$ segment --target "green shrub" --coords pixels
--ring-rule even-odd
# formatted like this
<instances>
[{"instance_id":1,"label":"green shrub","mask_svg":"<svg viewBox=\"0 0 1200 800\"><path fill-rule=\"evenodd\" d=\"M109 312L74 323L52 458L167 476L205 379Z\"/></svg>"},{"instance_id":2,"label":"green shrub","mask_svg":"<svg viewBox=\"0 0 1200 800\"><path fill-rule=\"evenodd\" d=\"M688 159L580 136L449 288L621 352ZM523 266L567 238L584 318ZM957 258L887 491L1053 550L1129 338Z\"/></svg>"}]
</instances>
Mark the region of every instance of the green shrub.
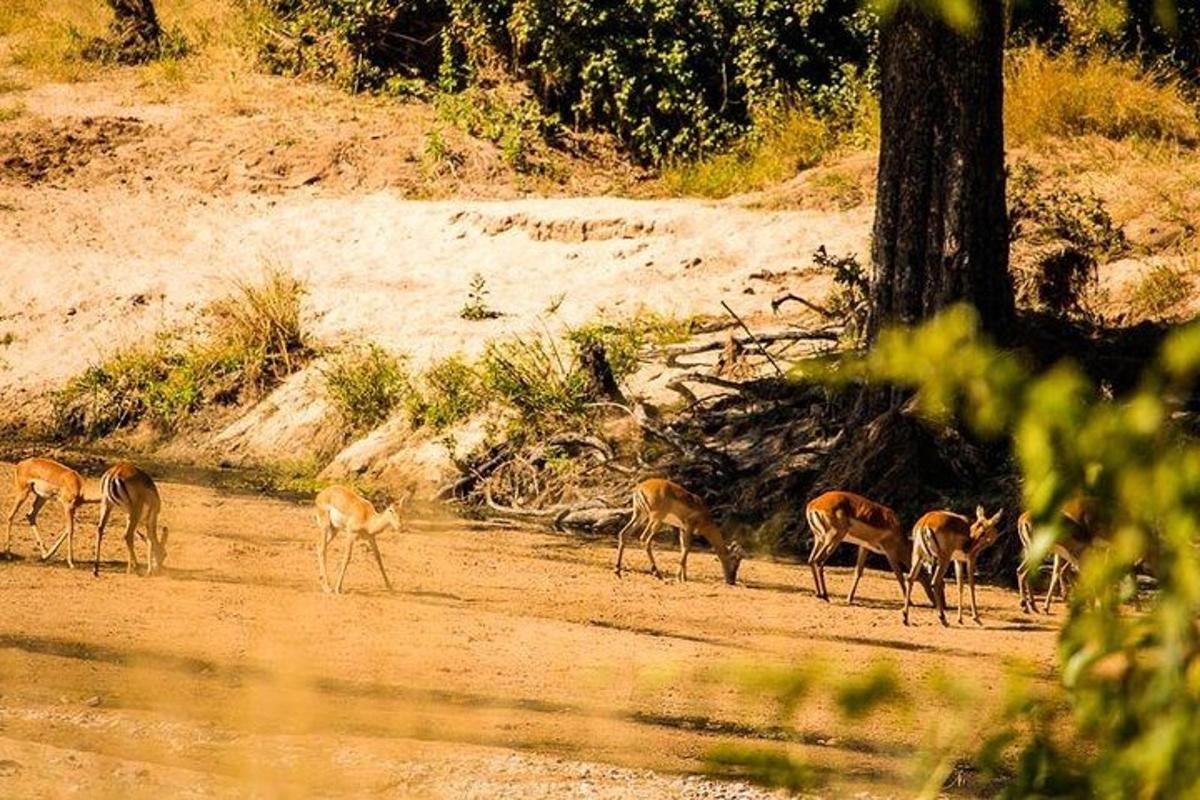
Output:
<instances>
[{"instance_id":1,"label":"green shrub","mask_svg":"<svg viewBox=\"0 0 1200 800\"><path fill-rule=\"evenodd\" d=\"M822 108L837 106L844 91L867 74L875 40L874 18L855 0L703 0L687 3L659 0L614 3L583 0L265 0L275 22L263 30L261 55L272 70L332 80L354 91L379 90L396 76L434 81L446 96L439 101L454 117L495 117L486 88L501 74L530 84L541 110L513 108L522 124L503 123L489 135L515 164L523 160L530 144L523 131L539 126L542 112L574 127L587 127L609 132L642 161L653 162L690 157L716 149L749 129L753 116L781 107L795 93ZM465 88L469 93L456 101L454 93Z\"/></svg>"},{"instance_id":2,"label":"green shrub","mask_svg":"<svg viewBox=\"0 0 1200 800\"><path fill-rule=\"evenodd\" d=\"M244 354L223 344L185 344L161 334L150 344L124 349L86 370L53 395L52 435L61 438L80 436L90 439L101 437L146 420L162 433L173 433L187 416L198 410L205 401L228 401L235 398L245 364Z\"/></svg>"},{"instance_id":3,"label":"green shrub","mask_svg":"<svg viewBox=\"0 0 1200 800\"><path fill-rule=\"evenodd\" d=\"M476 273L472 279L467 299L459 313L460 318L467 320L476 321L494 319L501 315L489 307L486 299L489 292L486 286L486 281L481 274Z\"/></svg>"},{"instance_id":4,"label":"green shrub","mask_svg":"<svg viewBox=\"0 0 1200 800\"><path fill-rule=\"evenodd\" d=\"M367 432L386 422L394 412L403 406L412 389L410 379L403 361L375 344L369 344L364 347L348 349L334 356L323 372L327 392L349 431L360 434Z\"/></svg>"},{"instance_id":5,"label":"green shrub","mask_svg":"<svg viewBox=\"0 0 1200 800\"><path fill-rule=\"evenodd\" d=\"M484 386L500 400L510 405L528 419L548 415L570 415L580 413L587 399L585 378L576 367L571 353L562 354L549 335L541 336L535 334L527 337L516 336L509 339L489 343L481 359L480 370Z\"/></svg>"},{"instance_id":6,"label":"green shrub","mask_svg":"<svg viewBox=\"0 0 1200 800\"><path fill-rule=\"evenodd\" d=\"M1061 363L1042 375L1031 375L1013 353L1000 350L981 337L975 312L959 307L912 331L887 331L863 360L844 361L826 378L841 381L850 375L916 389L919 413L935 420L960 418L981 436L1009 438L1023 478L1023 502L1038 526L1028 559L1040 564L1061 534L1058 507L1073 494L1085 492L1103 506L1102 518L1111 519L1111 546L1086 553L1059 642L1061 696L1070 713L1059 713L1024 692L983 727L990 733L978 746L977 761L985 766L1013 747L1018 755L1004 797L1192 797L1200 790L1200 670L1200 548L1200 446L1181 426L1182 410L1200 375L1200 325L1174 331L1134 392L1111 402L1074 366ZM1128 574L1144 559L1153 566L1158 589L1133 611L1124 607Z\"/></svg>"},{"instance_id":7,"label":"green shrub","mask_svg":"<svg viewBox=\"0 0 1200 800\"><path fill-rule=\"evenodd\" d=\"M414 426L427 426L435 430L440 430L464 419L482 409L485 401L479 374L458 355L433 363L412 385L405 401Z\"/></svg>"}]
</instances>

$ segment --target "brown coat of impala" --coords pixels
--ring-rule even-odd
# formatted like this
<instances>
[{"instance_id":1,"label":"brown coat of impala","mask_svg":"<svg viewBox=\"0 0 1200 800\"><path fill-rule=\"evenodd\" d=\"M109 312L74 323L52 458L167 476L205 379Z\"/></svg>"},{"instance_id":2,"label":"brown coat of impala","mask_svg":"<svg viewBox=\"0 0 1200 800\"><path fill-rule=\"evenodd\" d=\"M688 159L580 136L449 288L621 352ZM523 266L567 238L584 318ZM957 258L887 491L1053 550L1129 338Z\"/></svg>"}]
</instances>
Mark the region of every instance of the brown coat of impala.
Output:
<instances>
[{"instance_id":1,"label":"brown coat of impala","mask_svg":"<svg viewBox=\"0 0 1200 800\"><path fill-rule=\"evenodd\" d=\"M166 558L166 545L169 533L166 528L159 529L158 520L161 508L161 499L156 485L148 474L132 463L124 461L114 465L102 475L100 483L100 517L97 528L93 574L98 577L102 539L112 512L117 509L124 511L127 517L124 539L128 554L126 571L129 575L140 569L133 542L139 526L143 528L142 536L147 541L147 555L146 576L161 571Z\"/></svg>"},{"instance_id":2,"label":"brown coat of impala","mask_svg":"<svg viewBox=\"0 0 1200 800\"><path fill-rule=\"evenodd\" d=\"M351 488L343 485L333 485L322 490L315 499L316 518L320 533L317 545L317 557L321 584L324 592L342 594L342 588L355 543L362 540L373 555L386 587L391 592L392 586L385 570L376 538L383 531L400 529L399 507L407 500L407 496L397 505L390 505L382 512L377 512L372 504ZM329 585L326 562L328 546L339 533L345 533L347 537L346 547L335 588Z\"/></svg>"},{"instance_id":3,"label":"brown coat of impala","mask_svg":"<svg viewBox=\"0 0 1200 800\"><path fill-rule=\"evenodd\" d=\"M73 542L77 509L83 504L98 502L97 498L84 497L84 480L75 470L47 458L31 458L22 461L16 466L13 485L16 498L8 518L5 554L11 551L13 523L22 505L32 495L32 505L26 518L33 531L42 561L51 558L64 540L68 542L67 555L68 566L73 567ZM37 525L37 517L45 503L53 499L60 503L66 518L66 527L53 546L47 551Z\"/></svg>"},{"instance_id":4,"label":"brown coat of impala","mask_svg":"<svg viewBox=\"0 0 1200 800\"><path fill-rule=\"evenodd\" d=\"M1043 606L1044 612L1049 613L1055 589L1060 589L1060 597L1066 601L1066 572L1069 568L1077 573L1083 553L1096 543L1109 539L1109 526L1104 517L1102 505L1095 498L1079 495L1067 500L1059 510L1063 534L1056 542L1053 548L1053 563L1050 582ZM1027 555L1033 536L1033 522L1030 514L1024 511L1018 520L1017 529L1022 545L1022 561L1017 571L1018 586L1022 610L1027 613L1036 611L1036 603L1026 575L1030 566L1027 562Z\"/></svg>"},{"instance_id":5,"label":"brown coat of impala","mask_svg":"<svg viewBox=\"0 0 1200 800\"><path fill-rule=\"evenodd\" d=\"M989 518L979 505L973 521L962 515L947 511L931 511L923 515L914 526L912 560L902 619L907 626L913 581L926 563L934 567L934 586L935 604L942 624L947 625L944 596L945 574L952 562L954 564L958 593L958 624L962 623L963 600L962 569L966 565L971 597L972 617L977 624L981 624L976 602L975 583L975 567L978 556L998 538L999 530L996 526L1002 517L1003 509Z\"/></svg>"},{"instance_id":6,"label":"brown coat of impala","mask_svg":"<svg viewBox=\"0 0 1200 800\"><path fill-rule=\"evenodd\" d=\"M640 524L643 528L639 538L645 548L651 567L651 575L662 577L653 554L653 536L663 524L677 528L679 537L680 557L677 579L682 582L687 580L687 561L694 535L698 534L707 540L720 561L726 583L734 586L743 554L737 542L727 543L720 529L713 521L703 500L672 481L656 478L643 481L633 491L631 520L619 533L615 572L620 577L627 534Z\"/></svg>"},{"instance_id":7,"label":"brown coat of impala","mask_svg":"<svg viewBox=\"0 0 1200 800\"><path fill-rule=\"evenodd\" d=\"M847 603L852 604L862 575L868 553L873 552L885 556L899 584L902 596L906 593L905 571L909 565L911 545L895 512L888 507L851 492L829 491L813 499L806 507L806 518L814 538L813 547L807 562L811 569L817 598L829 600L824 571L826 562L843 541L859 547L853 580L847 598ZM932 603L931 587L926 576L917 575Z\"/></svg>"}]
</instances>

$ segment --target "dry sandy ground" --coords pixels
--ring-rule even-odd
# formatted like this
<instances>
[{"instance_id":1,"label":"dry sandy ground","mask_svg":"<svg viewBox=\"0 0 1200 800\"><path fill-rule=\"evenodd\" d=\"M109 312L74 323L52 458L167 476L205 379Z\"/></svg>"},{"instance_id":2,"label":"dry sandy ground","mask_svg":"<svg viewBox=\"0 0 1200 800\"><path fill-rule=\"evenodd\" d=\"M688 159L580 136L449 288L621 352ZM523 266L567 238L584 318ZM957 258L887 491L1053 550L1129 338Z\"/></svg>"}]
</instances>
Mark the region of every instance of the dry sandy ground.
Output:
<instances>
[{"instance_id":1,"label":"dry sandy ground","mask_svg":"<svg viewBox=\"0 0 1200 800\"><path fill-rule=\"evenodd\" d=\"M919 607L912 628L900 625L896 586L880 572L869 572L856 607L813 599L807 572L795 565L752 560L742 565L743 586L726 587L709 552L694 552L688 584L658 581L639 571L618 579L611 573L612 543L492 527L427 514L411 519L407 531L380 541L396 592L386 594L372 563L360 553L350 565L346 596L325 596L317 589L311 510L300 505L164 482L164 520L172 528L167 575L149 579L125 575L120 534L106 536L101 575L32 560L32 538L24 524L16 528L16 560L2 565L5 611L0 646L0 794L6 797L190 796L599 797L760 797L760 791L738 783L701 780L705 755L722 742L787 749L827 778L813 791L822 796L911 797L910 776L922 748L941 735L964 735L930 687L940 674L981 693L971 724L977 727L1000 690L1006 665L1020 663L1044 675L1053 667L1054 620L1022 617L1011 592L982 587L983 628L937 626L931 608ZM819 689L792 719L727 677L730 665L826 665L835 676L853 673L880 659L891 660L919 703L852 723L842 719ZM93 544L87 524L75 547L81 562ZM834 569L829 583L844 592L848 571ZM42 530L58 530L59 514L48 509ZM639 551L630 565L645 567Z\"/></svg>"}]
</instances>

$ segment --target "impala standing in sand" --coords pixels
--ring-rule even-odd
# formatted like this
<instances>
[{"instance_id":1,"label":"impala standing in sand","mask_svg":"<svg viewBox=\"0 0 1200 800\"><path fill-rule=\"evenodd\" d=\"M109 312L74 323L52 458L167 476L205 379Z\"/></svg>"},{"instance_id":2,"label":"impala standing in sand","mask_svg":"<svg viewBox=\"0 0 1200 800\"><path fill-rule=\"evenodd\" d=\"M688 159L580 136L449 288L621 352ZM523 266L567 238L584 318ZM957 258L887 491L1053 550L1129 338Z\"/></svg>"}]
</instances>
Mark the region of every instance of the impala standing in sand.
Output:
<instances>
[{"instance_id":1,"label":"impala standing in sand","mask_svg":"<svg viewBox=\"0 0 1200 800\"><path fill-rule=\"evenodd\" d=\"M13 521L27 498L33 496L32 506L26 518L33 531L40 557L45 560L51 557L65 538L67 542L67 563L73 568L73 541L76 511L83 503L98 502L96 498L85 499L83 478L76 471L52 460L43 458L29 458L16 465L14 480L16 499L8 518L7 536L5 554L11 551ZM66 518L66 527L50 550L46 550L37 525L37 517L44 504L51 499L57 500L62 507Z\"/></svg>"},{"instance_id":2,"label":"impala standing in sand","mask_svg":"<svg viewBox=\"0 0 1200 800\"><path fill-rule=\"evenodd\" d=\"M909 565L910 545L897 516L892 509L856 494L842 491L829 491L810 501L806 508L806 518L814 537L813 547L807 563L811 567L817 598L829 600L825 579L824 568L831 555L844 540L859 547L852 584L847 597L847 603L852 604L864 569L868 552L874 552L885 556L900 586L902 597L906 594L904 571ZM931 590L927 577L922 574L917 576L928 594Z\"/></svg>"},{"instance_id":3,"label":"impala standing in sand","mask_svg":"<svg viewBox=\"0 0 1200 800\"><path fill-rule=\"evenodd\" d=\"M1101 504L1095 499L1081 495L1072 498L1065 502L1059 511L1063 533L1053 546L1053 563L1050 582L1043 606L1044 612L1049 613L1054 592L1059 589L1061 599L1066 600L1065 572L1069 569L1077 572L1084 552L1098 541L1105 541L1108 537L1107 524L1103 521ZM1028 569L1027 556L1033 534L1033 522L1030 513L1024 512L1018 520L1018 532L1022 545L1022 561L1017 571L1018 587L1022 610L1028 613L1036 610L1036 603L1027 578Z\"/></svg>"},{"instance_id":4,"label":"impala standing in sand","mask_svg":"<svg viewBox=\"0 0 1200 800\"><path fill-rule=\"evenodd\" d=\"M102 538L112 511L117 508L123 510L128 516L124 538L128 554L126 573L130 574L139 568L133 541L140 523L144 529L143 535L147 542L147 576L160 571L166 558L166 544L169 533L165 527L159 530L158 523L161 501L156 485L149 475L132 463L125 461L114 465L102 475L100 485L100 517L97 529L93 574L98 576L99 570Z\"/></svg>"},{"instance_id":5,"label":"impala standing in sand","mask_svg":"<svg viewBox=\"0 0 1200 800\"><path fill-rule=\"evenodd\" d=\"M734 586L743 554L740 545L734 542L727 545L720 529L713 521L703 500L672 481L656 478L643 481L634 488L631 519L619 533L615 572L620 577L626 537L639 523L643 525L640 541L644 544L651 566L651 573L656 577L662 577L654 558L653 549L653 537L661 525L666 524L678 530L681 553L677 577L680 582L687 581L687 560L695 533L699 534L709 542L720 561L726 583Z\"/></svg>"},{"instance_id":6,"label":"impala standing in sand","mask_svg":"<svg viewBox=\"0 0 1200 800\"><path fill-rule=\"evenodd\" d=\"M385 530L400 530L399 508L408 498L401 499L400 505L390 505L382 512L376 512L373 505L351 488L340 484L324 488L315 499L317 523L321 531L317 546L317 555L322 589L326 592L342 593L342 586L356 541L363 541L372 552L386 587L391 592L392 586L384 568L376 537ZM340 531L346 533L348 539L336 586L331 589L327 576L326 557L329 544Z\"/></svg>"},{"instance_id":7,"label":"impala standing in sand","mask_svg":"<svg viewBox=\"0 0 1200 800\"><path fill-rule=\"evenodd\" d=\"M933 593L940 620L946 626L944 592L945 574L952 562L954 564L958 591L958 624L962 623L963 600L962 569L965 563L970 588L972 617L977 624L981 624L976 604L975 581L975 565L979 554L996 540L999 534L997 526L1003 514L1003 510L988 518L982 506L977 506L974 522L962 515L947 511L932 511L925 514L918 520L913 529L912 561L903 612L903 623L907 625L911 597L912 583L924 565L928 564L934 567Z\"/></svg>"}]
</instances>

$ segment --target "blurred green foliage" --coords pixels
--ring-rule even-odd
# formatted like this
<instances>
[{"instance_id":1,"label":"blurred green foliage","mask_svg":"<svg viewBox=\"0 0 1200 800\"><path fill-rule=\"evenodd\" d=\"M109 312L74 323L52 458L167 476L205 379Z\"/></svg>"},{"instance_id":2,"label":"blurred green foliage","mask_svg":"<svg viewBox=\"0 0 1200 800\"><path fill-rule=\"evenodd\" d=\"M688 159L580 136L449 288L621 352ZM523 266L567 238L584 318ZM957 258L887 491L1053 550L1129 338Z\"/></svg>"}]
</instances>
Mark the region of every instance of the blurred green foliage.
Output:
<instances>
[{"instance_id":1,"label":"blurred green foliage","mask_svg":"<svg viewBox=\"0 0 1200 800\"><path fill-rule=\"evenodd\" d=\"M1101 501L1112 524L1110 546L1092 548L1085 556L1061 636L1059 654L1066 709L1024 690L1014 691L1011 704L977 758L994 766L1000 753L1016 751L1016 767L1005 796L1140 797L1195 797L1200 789L1200 631L1196 625L1200 607L1200 446L1175 420L1200 368L1200 325L1173 332L1136 392L1108 401L1076 366L1066 362L1036 376L1012 353L998 349L980 334L977 316L969 307L955 307L914 330L887 330L871 353L829 364L818 373L833 381L870 379L914 388L921 413L942 421L963 420L984 437L1009 437L1023 478L1024 503L1039 527L1028 559L1040 564L1059 534L1057 508L1081 490ZM1139 563L1152 567L1159 588L1134 611L1124 605L1131 597L1127 576Z\"/></svg>"}]
</instances>

